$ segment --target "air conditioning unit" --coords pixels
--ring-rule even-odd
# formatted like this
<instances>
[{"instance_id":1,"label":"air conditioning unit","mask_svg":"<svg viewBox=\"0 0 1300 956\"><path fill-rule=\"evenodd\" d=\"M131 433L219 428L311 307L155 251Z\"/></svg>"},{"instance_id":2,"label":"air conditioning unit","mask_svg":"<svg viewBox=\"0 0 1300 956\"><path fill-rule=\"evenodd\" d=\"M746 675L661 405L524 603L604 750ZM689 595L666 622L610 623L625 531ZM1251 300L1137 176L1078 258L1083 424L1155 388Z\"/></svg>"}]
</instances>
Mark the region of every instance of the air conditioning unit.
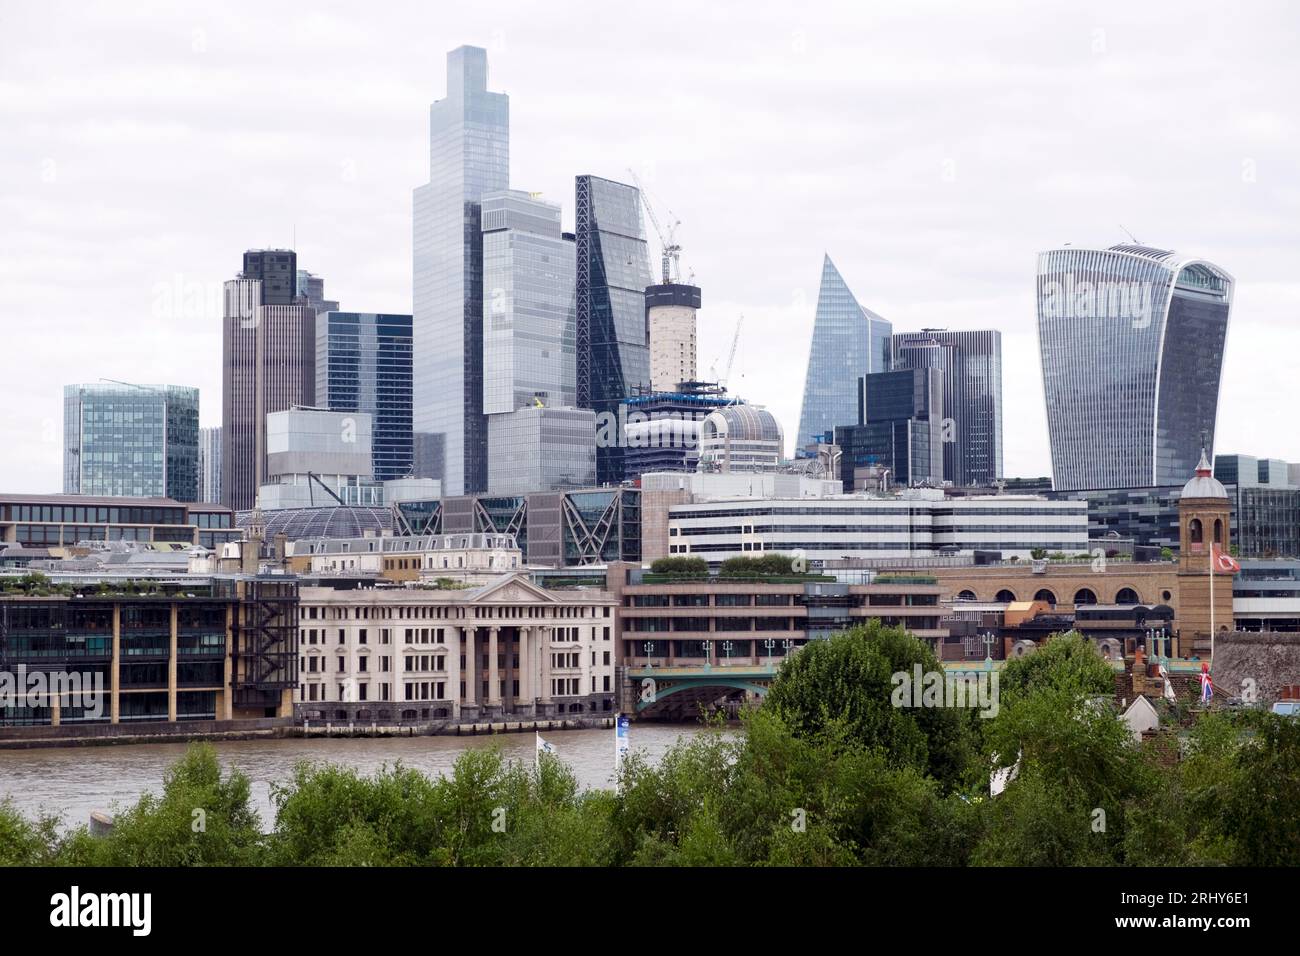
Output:
<instances>
[{"instance_id":1,"label":"air conditioning unit","mask_svg":"<svg viewBox=\"0 0 1300 956\"><path fill-rule=\"evenodd\" d=\"M1020 658L1032 653L1037 649L1037 644L1033 640L1022 640L1015 641L1010 650L1010 657L1015 658Z\"/></svg>"}]
</instances>

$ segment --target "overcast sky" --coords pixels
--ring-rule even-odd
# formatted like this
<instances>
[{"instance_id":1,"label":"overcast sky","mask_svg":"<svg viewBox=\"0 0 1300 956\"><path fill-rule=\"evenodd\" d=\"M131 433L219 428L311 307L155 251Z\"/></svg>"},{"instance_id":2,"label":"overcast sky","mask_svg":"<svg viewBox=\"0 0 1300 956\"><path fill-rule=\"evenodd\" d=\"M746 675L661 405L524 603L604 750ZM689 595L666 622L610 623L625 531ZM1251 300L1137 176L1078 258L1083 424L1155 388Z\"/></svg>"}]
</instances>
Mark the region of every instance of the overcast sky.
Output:
<instances>
[{"instance_id":1,"label":"overcast sky","mask_svg":"<svg viewBox=\"0 0 1300 956\"><path fill-rule=\"evenodd\" d=\"M683 258L702 287L700 371L723 365L738 316L745 318L731 384L743 397L771 408L794 438L823 253L829 253L861 303L892 321L895 329L997 327L1004 334L1005 474L1026 477L1051 473L1032 303L1036 253L1049 247L1127 242L1121 224L1147 244L1205 256L1237 278L1215 450L1300 460L1294 411L1300 390L1300 131L1297 122L1299 6L1280 3L652 3L273 3L263 2L73 4L0 0L0 491L61 491L62 385L104 379L199 386L203 425L220 424L220 284L238 271L245 248L296 244L300 266L325 276L327 294L351 311L411 311L411 189L427 180L428 103L445 95L445 52L464 43L489 49L489 88L511 97L511 184L563 203L566 228L572 228L574 174L624 179L635 168L660 209L679 218Z\"/></svg>"}]
</instances>

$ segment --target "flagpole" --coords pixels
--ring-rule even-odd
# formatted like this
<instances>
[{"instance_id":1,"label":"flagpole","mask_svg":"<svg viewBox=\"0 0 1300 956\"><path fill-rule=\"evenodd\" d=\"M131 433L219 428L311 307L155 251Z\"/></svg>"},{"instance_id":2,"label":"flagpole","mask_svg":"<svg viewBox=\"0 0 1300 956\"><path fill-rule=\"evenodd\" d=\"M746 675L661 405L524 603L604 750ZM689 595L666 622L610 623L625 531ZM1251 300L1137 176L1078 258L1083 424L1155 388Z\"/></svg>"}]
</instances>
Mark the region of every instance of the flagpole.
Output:
<instances>
[{"instance_id":1,"label":"flagpole","mask_svg":"<svg viewBox=\"0 0 1300 956\"><path fill-rule=\"evenodd\" d=\"M1209 585L1210 611L1210 668L1212 669L1215 646L1215 612L1214 589L1214 566L1216 562L1216 553L1217 543L1212 543L1211 552Z\"/></svg>"}]
</instances>

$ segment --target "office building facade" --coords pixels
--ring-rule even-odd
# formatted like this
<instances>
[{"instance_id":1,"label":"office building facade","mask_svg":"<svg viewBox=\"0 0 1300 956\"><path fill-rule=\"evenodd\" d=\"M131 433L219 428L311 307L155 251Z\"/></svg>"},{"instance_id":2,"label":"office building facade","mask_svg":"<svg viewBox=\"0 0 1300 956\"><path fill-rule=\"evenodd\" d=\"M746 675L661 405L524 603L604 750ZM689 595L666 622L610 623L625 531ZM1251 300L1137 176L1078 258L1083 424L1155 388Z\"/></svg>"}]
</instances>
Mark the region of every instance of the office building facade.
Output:
<instances>
[{"instance_id":1,"label":"office building facade","mask_svg":"<svg viewBox=\"0 0 1300 956\"><path fill-rule=\"evenodd\" d=\"M0 544L14 544L24 547L69 547L82 542L114 542L119 541L190 544L211 549L238 538L233 512L223 506L198 503L185 503L166 498L106 497L87 495L36 495L0 494Z\"/></svg>"},{"instance_id":2,"label":"office building facade","mask_svg":"<svg viewBox=\"0 0 1300 956\"><path fill-rule=\"evenodd\" d=\"M107 383L65 386L64 395L64 493L102 496L165 497L187 502L199 501L199 395L198 388Z\"/></svg>"},{"instance_id":3,"label":"office building facade","mask_svg":"<svg viewBox=\"0 0 1300 956\"><path fill-rule=\"evenodd\" d=\"M1176 484L1194 470L1201 448L1213 449L1222 363L1234 283L1228 272L1204 260L1139 245L1120 245L1106 249L1062 248L1039 255L1037 281L1039 341L1055 487L1059 490L1131 488Z\"/></svg>"},{"instance_id":4,"label":"office building facade","mask_svg":"<svg viewBox=\"0 0 1300 956\"><path fill-rule=\"evenodd\" d=\"M521 495L539 492L589 487L594 483L596 468L596 434L595 413L588 408L527 406L508 413L488 415L489 468L487 494L492 495Z\"/></svg>"},{"instance_id":5,"label":"office building facade","mask_svg":"<svg viewBox=\"0 0 1300 956\"><path fill-rule=\"evenodd\" d=\"M942 479L956 486L991 486L1003 477L1002 378L1001 334L994 330L950 331L929 329L918 333L901 333L891 336L891 362L894 369L937 369L942 380L943 458Z\"/></svg>"},{"instance_id":6,"label":"office building facade","mask_svg":"<svg viewBox=\"0 0 1300 956\"><path fill-rule=\"evenodd\" d=\"M865 375L859 382L859 421L858 425L836 426L833 443L841 449L841 477L846 490L857 490L860 473L875 468L884 469L890 484L906 487L926 483L939 484L943 478L943 439L942 426L943 386L940 370L932 368L908 369Z\"/></svg>"},{"instance_id":7,"label":"office building facade","mask_svg":"<svg viewBox=\"0 0 1300 956\"><path fill-rule=\"evenodd\" d=\"M725 473L736 472L760 472L777 470L784 457L784 434L780 424L772 413L758 406L743 404L730 404L716 409L705 416L700 426L699 468L704 471Z\"/></svg>"},{"instance_id":8,"label":"office building facade","mask_svg":"<svg viewBox=\"0 0 1300 956\"><path fill-rule=\"evenodd\" d=\"M296 273L296 294L299 299L304 301L318 313L332 311L339 311L339 302L335 300L329 300L325 298L324 279L306 270L299 269Z\"/></svg>"},{"instance_id":9,"label":"office building facade","mask_svg":"<svg viewBox=\"0 0 1300 956\"><path fill-rule=\"evenodd\" d=\"M317 314L316 403L333 412L365 412L373 422L372 447L374 477L384 482L413 474L413 386L412 317L408 315L329 311Z\"/></svg>"},{"instance_id":10,"label":"office building facade","mask_svg":"<svg viewBox=\"0 0 1300 956\"><path fill-rule=\"evenodd\" d=\"M856 395L858 379L865 375L890 370L889 344L892 328L889 322L860 305L828 255L824 258L796 444L797 449L824 441L837 427L857 423Z\"/></svg>"},{"instance_id":11,"label":"office building facade","mask_svg":"<svg viewBox=\"0 0 1300 956\"><path fill-rule=\"evenodd\" d=\"M939 490L913 490L891 497L839 496L826 498L717 500L672 506L669 521L670 554L698 556L715 565L729 558L773 552L803 555L810 563L853 557L906 559L970 553L977 550L997 551L1008 557L1029 558L1036 549L1052 552L1080 553L1088 550L1088 513L1084 503L1022 496L947 498Z\"/></svg>"},{"instance_id":12,"label":"office building facade","mask_svg":"<svg viewBox=\"0 0 1300 956\"><path fill-rule=\"evenodd\" d=\"M483 412L487 415L509 413L529 405L574 406L576 398L575 244L561 233L561 206L532 197L524 192L511 190L484 194L482 207L483 285Z\"/></svg>"},{"instance_id":13,"label":"office building facade","mask_svg":"<svg viewBox=\"0 0 1300 956\"><path fill-rule=\"evenodd\" d=\"M507 95L487 91L487 50L465 46L452 51L447 58L447 96L430 107L429 182L414 190L413 249L413 424L419 469L438 468L440 473L419 473L422 477L440 478L449 494L479 491L487 484L486 425L483 413L483 283L482 204L483 194L507 189L509 176L509 108Z\"/></svg>"},{"instance_id":14,"label":"office building facade","mask_svg":"<svg viewBox=\"0 0 1300 956\"><path fill-rule=\"evenodd\" d=\"M315 405L316 337L316 311L296 296L296 254L288 250L269 250L244 253L244 273L224 286L222 455L221 493L223 503L236 510L253 508L258 487L265 482L266 415L298 405Z\"/></svg>"},{"instance_id":15,"label":"office building facade","mask_svg":"<svg viewBox=\"0 0 1300 956\"><path fill-rule=\"evenodd\" d=\"M650 364L646 325L646 290L651 282L639 191L636 187L590 175L576 177L575 237L576 241L576 298L577 404L601 414L617 414L619 402L650 387ZM597 481L603 484L622 480L622 442L598 448Z\"/></svg>"},{"instance_id":16,"label":"office building facade","mask_svg":"<svg viewBox=\"0 0 1300 956\"><path fill-rule=\"evenodd\" d=\"M199 428L199 489L198 502L218 504L221 500L221 458L222 446L221 427Z\"/></svg>"}]
</instances>

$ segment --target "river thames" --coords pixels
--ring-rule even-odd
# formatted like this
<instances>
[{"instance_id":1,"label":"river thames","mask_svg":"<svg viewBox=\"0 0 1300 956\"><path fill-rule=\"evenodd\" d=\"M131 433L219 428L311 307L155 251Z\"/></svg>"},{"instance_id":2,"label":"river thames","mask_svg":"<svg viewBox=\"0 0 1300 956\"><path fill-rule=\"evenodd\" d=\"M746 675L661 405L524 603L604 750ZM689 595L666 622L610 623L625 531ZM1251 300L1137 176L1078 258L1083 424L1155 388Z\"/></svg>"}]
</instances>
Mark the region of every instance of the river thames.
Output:
<instances>
[{"instance_id":1,"label":"river thames","mask_svg":"<svg viewBox=\"0 0 1300 956\"><path fill-rule=\"evenodd\" d=\"M91 812L129 806L146 792L160 793L165 772L184 752L187 745L166 743L0 751L0 800L10 799L13 806L31 818L43 813L61 815L66 826L86 823ZM532 732L487 736L427 736L396 738L299 738L213 742L224 768L237 768L250 778L253 802L267 831L275 823L269 787L289 780L294 765L303 759L352 767L365 775L396 762L432 775L448 772L459 754L470 748L497 745L508 759L533 761L536 744ZM615 741L613 729L552 731L543 736L572 769L583 789L613 788ZM656 762L680 738L703 732L699 724L632 724L630 746Z\"/></svg>"}]
</instances>

